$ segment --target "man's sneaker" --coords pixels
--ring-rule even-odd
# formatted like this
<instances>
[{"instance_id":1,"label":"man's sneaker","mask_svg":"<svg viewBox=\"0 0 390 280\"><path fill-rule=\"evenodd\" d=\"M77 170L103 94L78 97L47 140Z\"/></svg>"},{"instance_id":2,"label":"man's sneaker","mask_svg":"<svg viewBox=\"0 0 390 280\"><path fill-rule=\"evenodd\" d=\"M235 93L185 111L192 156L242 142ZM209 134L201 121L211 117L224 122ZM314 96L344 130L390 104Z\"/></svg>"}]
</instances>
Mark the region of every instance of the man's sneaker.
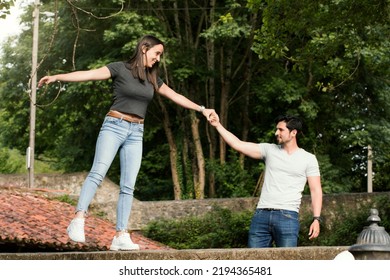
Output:
<instances>
[{"instance_id":1,"label":"man's sneaker","mask_svg":"<svg viewBox=\"0 0 390 280\"><path fill-rule=\"evenodd\" d=\"M127 233L122 233L119 237L115 236L110 247L110 250L114 251L123 250L138 250L140 249L138 244L134 244L131 239L130 236L130 234L126 232Z\"/></svg>"},{"instance_id":2,"label":"man's sneaker","mask_svg":"<svg viewBox=\"0 0 390 280\"><path fill-rule=\"evenodd\" d=\"M77 242L85 242L84 225L85 218L74 218L69 225L67 229L67 232L70 239Z\"/></svg>"}]
</instances>

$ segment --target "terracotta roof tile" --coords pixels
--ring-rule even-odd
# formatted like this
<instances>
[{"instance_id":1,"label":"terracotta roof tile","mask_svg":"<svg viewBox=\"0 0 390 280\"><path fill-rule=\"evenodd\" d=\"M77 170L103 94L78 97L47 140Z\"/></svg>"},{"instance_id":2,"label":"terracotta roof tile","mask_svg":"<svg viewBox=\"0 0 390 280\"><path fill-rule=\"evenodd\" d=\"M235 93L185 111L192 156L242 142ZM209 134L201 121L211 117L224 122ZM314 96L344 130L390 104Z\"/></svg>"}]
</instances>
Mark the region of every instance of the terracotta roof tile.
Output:
<instances>
[{"instance_id":1,"label":"terracotta roof tile","mask_svg":"<svg viewBox=\"0 0 390 280\"><path fill-rule=\"evenodd\" d=\"M86 219L85 223L86 243L81 243L73 242L67 237L66 229L74 214L74 206L36 194L31 191L21 191L9 190L2 188L0 191L0 249L7 245L17 246L26 250L62 251L95 251L108 250L115 232L115 226L113 223L91 215ZM132 232L131 237L134 242L140 245L141 250L170 249L164 245L153 241L143 236L138 232Z\"/></svg>"}]
</instances>

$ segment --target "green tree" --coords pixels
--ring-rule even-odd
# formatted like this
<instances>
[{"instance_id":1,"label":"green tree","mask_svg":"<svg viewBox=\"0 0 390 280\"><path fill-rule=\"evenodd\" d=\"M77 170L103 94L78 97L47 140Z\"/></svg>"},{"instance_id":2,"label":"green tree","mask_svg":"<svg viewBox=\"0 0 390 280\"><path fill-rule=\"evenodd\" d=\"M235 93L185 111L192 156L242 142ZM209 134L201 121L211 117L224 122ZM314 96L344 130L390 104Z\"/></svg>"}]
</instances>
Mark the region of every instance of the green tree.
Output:
<instances>
[{"instance_id":1,"label":"green tree","mask_svg":"<svg viewBox=\"0 0 390 280\"><path fill-rule=\"evenodd\" d=\"M382 173L382 163L389 153L389 148L383 146L389 139L390 126L388 118L389 112L388 92L389 88L389 20L389 2L380 0L367 2L346 0L334 1L269 1L249 1L251 9L263 9L263 26L257 31L253 49L263 61L272 67L259 82L262 89L257 111L264 109L264 103L272 101L277 103L269 111L297 113L305 118L308 133L302 141L304 146L318 155L326 155L326 164L331 164L331 168L339 172L328 173L330 182L325 184L345 185L343 191L361 191L365 189L366 179L367 145L373 145L377 179L374 184L380 191L388 188L381 183L383 177L389 180L388 173Z\"/></svg>"},{"instance_id":2,"label":"green tree","mask_svg":"<svg viewBox=\"0 0 390 280\"><path fill-rule=\"evenodd\" d=\"M374 153L374 190L389 190L390 172L388 143L390 139L389 110L389 2L384 0L363 1L343 0L311 1L232 0L187 1L85 1L42 1L40 29L40 64L37 76L99 67L109 62L128 59L138 38L147 33L156 35L167 43L161 76L173 88L196 102L216 109L226 127L242 139L257 142L274 142L274 119L279 113L299 114L305 121L305 134L300 139L300 146L318 155L325 192L365 191L366 177L367 146L372 145ZM247 195L253 192L263 166L257 161L249 160L227 148L202 117L156 97L149 109L144 139L144 158L137 184L136 195L145 199L193 198ZM38 101L36 137L36 158L50 158L56 161L56 166L68 172L89 170L100 125L111 103L110 81L89 83L60 83L38 90ZM29 85L32 37L31 30L25 30L17 39L11 38L3 47L0 72L0 146L24 152L28 143L29 121ZM118 161L115 161L108 175L114 181L118 180ZM31 28L31 7L23 17L23 22Z\"/></svg>"},{"instance_id":3,"label":"green tree","mask_svg":"<svg viewBox=\"0 0 390 280\"><path fill-rule=\"evenodd\" d=\"M10 13L10 9L14 4L14 2L12 1L0 1L0 18L6 18Z\"/></svg>"}]
</instances>

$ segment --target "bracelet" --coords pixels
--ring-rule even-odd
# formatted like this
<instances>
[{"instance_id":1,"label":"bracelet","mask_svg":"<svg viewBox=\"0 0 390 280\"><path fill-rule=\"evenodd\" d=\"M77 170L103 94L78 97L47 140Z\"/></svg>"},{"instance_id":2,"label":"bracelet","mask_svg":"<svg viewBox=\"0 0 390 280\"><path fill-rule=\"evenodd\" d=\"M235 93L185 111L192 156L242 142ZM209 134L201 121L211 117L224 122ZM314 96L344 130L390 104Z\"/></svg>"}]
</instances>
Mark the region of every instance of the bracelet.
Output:
<instances>
[{"instance_id":1,"label":"bracelet","mask_svg":"<svg viewBox=\"0 0 390 280\"><path fill-rule=\"evenodd\" d=\"M200 109L199 112L202 113L203 113L204 109L205 111L205 106L202 105L198 108Z\"/></svg>"}]
</instances>

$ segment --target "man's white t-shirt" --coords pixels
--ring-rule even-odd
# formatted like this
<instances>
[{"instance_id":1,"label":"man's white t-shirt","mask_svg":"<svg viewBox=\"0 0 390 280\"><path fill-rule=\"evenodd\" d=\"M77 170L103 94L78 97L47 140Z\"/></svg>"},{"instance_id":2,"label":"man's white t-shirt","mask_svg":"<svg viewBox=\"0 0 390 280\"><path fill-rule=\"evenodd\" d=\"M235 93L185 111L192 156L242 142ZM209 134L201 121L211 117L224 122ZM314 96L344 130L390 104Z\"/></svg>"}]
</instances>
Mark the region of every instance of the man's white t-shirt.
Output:
<instances>
[{"instance_id":1,"label":"man's white t-shirt","mask_svg":"<svg viewBox=\"0 0 390 280\"><path fill-rule=\"evenodd\" d=\"M262 187L261 193L257 208L272 208L289 210L299 212L301 201L303 191L307 181L307 177L316 176L320 176L319 166L315 155L308 152L300 148L290 155L280 145L265 143L260 143L259 147L261 151L262 158L265 163L265 170L264 183Z\"/></svg>"}]
</instances>

